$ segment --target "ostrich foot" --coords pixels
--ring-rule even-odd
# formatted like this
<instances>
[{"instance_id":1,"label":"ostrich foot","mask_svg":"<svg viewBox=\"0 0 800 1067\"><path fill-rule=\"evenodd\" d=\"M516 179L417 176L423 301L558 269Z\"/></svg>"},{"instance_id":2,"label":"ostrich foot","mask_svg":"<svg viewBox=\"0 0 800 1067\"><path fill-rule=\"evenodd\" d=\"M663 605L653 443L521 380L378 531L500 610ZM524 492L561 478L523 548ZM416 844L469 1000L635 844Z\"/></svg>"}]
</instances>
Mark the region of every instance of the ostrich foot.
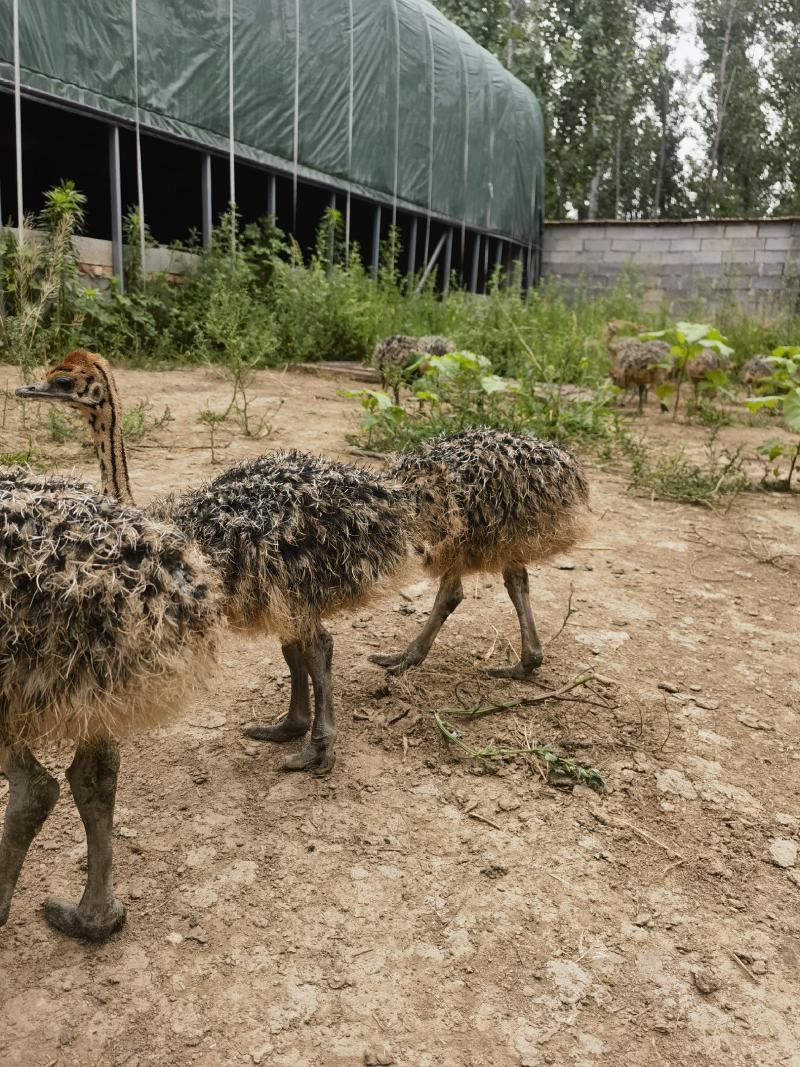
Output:
<instances>
[{"instance_id":1,"label":"ostrich foot","mask_svg":"<svg viewBox=\"0 0 800 1067\"><path fill-rule=\"evenodd\" d=\"M125 921L126 911L121 902L112 897L102 909L92 910L55 897L49 897L44 904L44 915L51 926L70 937L98 942L104 941L120 930Z\"/></svg>"},{"instance_id":2,"label":"ostrich foot","mask_svg":"<svg viewBox=\"0 0 800 1067\"><path fill-rule=\"evenodd\" d=\"M333 768L335 761L334 741L330 740L312 740L282 763L282 769L286 771L293 771L308 770L315 776L322 776L328 774Z\"/></svg>"},{"instance_id":3,"label":"ostrich foot","mask_svg":"<svg viewBox=\"0 0 800 1067\"><path fill-rule=\"evenodd\" d=\"M489 668L485 669L486 674L493 677L523 680L528 680L534 677L534 675L540 664L532 665L527 667L521 662L507 667Z\"/></svg>"},{"instance_id":4,"label":"ostrich foot","mask_svg":"<svg viewBox=\"0 0 800 1067\"><path fill-rule=\"evenodd\" d=\"M385 668L389 675L400 675L410 668L423 662L425 656L405 650L397 653L375 654L369 656L369 661Z\"/></svg>"},{"instance_id":5,"label":"ostrich foot","mask_svg":"<svg viewBox=\"0 0 800 1067\"><path fill-rule=\"evenodd\" d=\"M308 729L308 722L304 723L291 720L288 714L273 724L248 727L243 731L244 735L255 740L281 743L295 740L305 735Z\"/></svg>"}]
</instances>

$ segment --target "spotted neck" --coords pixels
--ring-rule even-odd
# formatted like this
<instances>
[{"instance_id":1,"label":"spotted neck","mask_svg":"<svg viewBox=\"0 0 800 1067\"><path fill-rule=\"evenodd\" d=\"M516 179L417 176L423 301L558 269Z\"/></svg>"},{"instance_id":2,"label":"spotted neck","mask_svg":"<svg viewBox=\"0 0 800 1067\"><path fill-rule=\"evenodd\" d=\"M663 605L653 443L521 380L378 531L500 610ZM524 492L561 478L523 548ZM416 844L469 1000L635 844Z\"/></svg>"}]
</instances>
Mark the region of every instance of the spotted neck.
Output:
<instances>
[{"instance_id":1,"label":"spotted neck","mask_svg":"<svg viewBox=\"0 0 800 1067\"><path fill-rule=\"evenodd\" d=\"M105 379L107 399L91 411L88 418L101 471L101 481L104 493L126 504L134 504L131 490L126 455L122 432L122 410L114 382L110 374L103 369L99 368Z\"/></svg>"}]
</instances>

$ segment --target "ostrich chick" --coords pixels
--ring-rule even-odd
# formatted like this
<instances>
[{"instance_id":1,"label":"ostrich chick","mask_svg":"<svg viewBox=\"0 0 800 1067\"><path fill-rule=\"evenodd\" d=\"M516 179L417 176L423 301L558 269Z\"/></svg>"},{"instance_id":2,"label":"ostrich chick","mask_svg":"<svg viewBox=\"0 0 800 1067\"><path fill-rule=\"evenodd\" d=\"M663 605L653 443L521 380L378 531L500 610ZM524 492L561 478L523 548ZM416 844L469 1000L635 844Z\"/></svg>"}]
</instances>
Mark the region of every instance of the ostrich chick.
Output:
<instances>
[{"instance_id":1,"label":"ostrich chick","mask_svg":"<svg viewBox=\"0 0 800 1067\"><path fill-rule=\"evenodd\" d=\"M463 599L462 576L471 572L500 572L518 616L521 633L521 656L517 665L491 670L492 675L527 679L542 662L543 655L530 604L527 564L544 560L570 548L580 538L585 525L588 501L588 484L582 464L573 454L557 445L526 436L485 428L476 428L432 439L415 452L397 456L389 467L390 474L413 492L417 511L416 547L428 572L441 580L428 623L404 652L371 656L371 660L397 674L424 661L443 624Z\"/></svg>"},{"instance_id":2,"label":"ostrich chick","mask_svg":"<svg viewBox=\"0 0 800 1067\"><path fill-rule=\"evenodd\" d=\"M656 387L664 382L667 374L664 364L671 360L671 348L668 343L656 340L644 341L634 337L615 338L616 333L624 324L615 320L608 323L606 341L608 349L613 361L610 371L611 378L618 387L626 391L637 386L639 398L638 412L641 413L646 402L649 388ZM662 401L660 405L662 412L668 410Z\"/></svg>"},{"instance_id":3,"label":"ostrich chick","mask_svg":"<svg viewBox=\"0 0 800 1067\"><path fill-rule=\"evenodd\" d=\"M728 358L712 348L705 348L695 357L686 363L685 372L687 378L692 384L696 403L700 385L704 381L709 373L716 370L727 371L730 365Z\"/></svg>"},{"instance_id":4,"label":"ostrich chick","mask_svg":"<svg viewBox=\"0 0 800 1067\"><path fill-rule=\"evenodd\" d=\"M157 501L150 512L180 529L205 552L222 581L223 610L234 627L277 634L292 678L289 713L276 724L249 728L247 735L256 739L283 742L304 737L311 725L309 677L314 691L314 718L310 741L284 763L284 769L326 773L334 764L335 723L331 678L333 641L322 620L339 611L364 603L405 568L412 515L408 491L360 468L293 451L272 453L232 468L196 490ZM111 371L103 357L80 350L71 354L27 395L66 402L86 414L93 433L105 490L125 500L131 497L121 431L121 410ZM87 396L96 397L94 407L85 406Z\"/></svg>"},{"instance_id":5,"label":"ostrich chick","mask_svg":"<svg viewBox=\"0 0 800 1067\"><path fill-rule=\"evenodd\" d=\"M382 388L392 387L395 404L399 403L399 392L408 368L422 355L444 355L455 351L455 344L446 337L431 335L417 338L407 335L393 335L376 344L372 357L372 364L379 374Z\"/></svg>"},{"instance_id":6,"label":"ostrich chick","mask_svg":"<svg viewBox=\"0 0 800 1067\"><path fill-rule=\"evenodd\" d=\"M739 372L742 383L746 386L748 395L752 395L754 389L771 378L774 372L774 366L769 361L768 357L762 354L756 354L746 361Z\"/></svg>"},{"instance_id":7,"label":"ostrich chick","mask_svg":"<svg viewBox=\"0 0 800 1067\"><path fill-rule=\"evenodd\" d=\"M118 738L161 722L177 707L211 660L221 620L217 580L204 559L183 535L154 521L142 512L97 494L78 482L32 474L20 468L0 468L0 762L10 786L0 850L0 927L7 921L14 890L30 844L57 801L60 786L33 754L32 747L50 741L75 742L78 748L66 776L86 832L88 859L87 885L78 905L52 897L45 902L45 916L54 927L71 936L103 941L124 924L125 908L113 895L111 834L119 764Z\"/></svg>"}]
</instances>

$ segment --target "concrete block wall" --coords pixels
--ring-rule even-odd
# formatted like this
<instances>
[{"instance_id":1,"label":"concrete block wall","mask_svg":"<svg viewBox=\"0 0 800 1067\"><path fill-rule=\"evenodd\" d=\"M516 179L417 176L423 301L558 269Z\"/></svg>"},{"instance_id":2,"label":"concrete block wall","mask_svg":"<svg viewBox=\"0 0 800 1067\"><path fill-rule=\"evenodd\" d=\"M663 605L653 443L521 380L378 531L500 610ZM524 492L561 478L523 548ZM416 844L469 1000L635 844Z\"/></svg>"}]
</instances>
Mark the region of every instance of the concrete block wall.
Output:
<instances>
[{"instance_id":1,"label":"concrete block wall","mask_svg":"<svg viewBox=\"0 0 800 1067\"><path fill-rule=\"evenodd\" d=\"M679 312L699 300L714 307L735 302L753 311L778 313L783 310L800 310L798 295L800 284L800 216L785 219L737 220L546 222L542 276L584 285L593 292L615 286L623 272L633 275L644 286L646 303L655 306L665 303L670 311Z\"/></svg>"}]
</instances>

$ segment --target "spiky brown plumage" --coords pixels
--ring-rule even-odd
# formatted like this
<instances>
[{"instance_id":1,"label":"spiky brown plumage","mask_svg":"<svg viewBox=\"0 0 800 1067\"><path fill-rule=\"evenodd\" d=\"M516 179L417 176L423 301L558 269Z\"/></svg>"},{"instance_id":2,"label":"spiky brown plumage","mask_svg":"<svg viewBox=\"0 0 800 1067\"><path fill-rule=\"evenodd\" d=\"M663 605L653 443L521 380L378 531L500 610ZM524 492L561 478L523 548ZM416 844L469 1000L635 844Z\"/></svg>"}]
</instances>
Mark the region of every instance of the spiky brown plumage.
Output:
<instances>
[{"instance_id":1,"label":"spiky brown plumage","mask_svg":"<svg viewBox=\"0 0 800 1067\"><path fill-rule=\"evenodd\" d=\"M519 617L522 637L522 656L519 665L494 672L515 677L526 677L541 663L541 650L530 609L526 566L569 549L582 534L587 520L588 484L582 464L571 452L555 444L519 434L484 428L476 428L432 439L414 452L395 457L388 472L414 494L417 515L416 546L429 572L442 580L428 625L404 653L375 656L372 660L396 672L423 661L444 621L463 598L461 579L464 574L478 570L501 572Z\"/></svg>"},{"instance_id":2,"label":"spiky brown plumage","mask_svg":"<svg viewBox=\"0 0 800 1067\"><path fill-rule=\"evenodd\" d=\"M206 562L182 534L154 521L139 510L98 495L79 482L0 467L0 745L31 744L51 738L81 741L118 737L165 719L207 664L215 644L220 618L219 583Z\"/></svg>"},{"instance_id":3,"label":"spiky brown plumage","mask_svg":"<svg viewBox=\"0 0 800 1067\"><path fill-rule=\"evenodd\" d=\"M421 337L414 337L407 335L393 335L376 344L372 356L372 365L378 372L382 388L392 388L397 403L399 399L399 390L409 367L423 355L443 355L455 351L455 344L448 338L437 335L429 335Z\"/></svg>"},{"instance_id":4,"label":"spiky brown plumage","mask_svg":"<svg viewBox=\"0 0 800 1067\"><path fill-rule=\"evenodd\" d=\"M626 390L637 388L639 395L639 411L646 401L648 389L662 384L667 377L668 369L665 365L670 363L672 358L671 348L668 343L657 340L644 341L636 337L615 337L617 331L627 324L615 320L608 323L606 341L612 360L610 375L615 384L621 389Z\"/></svg>"},{"instance_id":5,"label":"spiky brown plumage","mask_svg":"<svg viewBox=\"0 0 800 1067\"><path fill-rule=\"evenodd\" d=\"M206 485L183 496L167 498L155 504L153 513L177 524L206 551L222 578L227 613L236 626L274 631L284 642L307 639L328 615L363 602L402 570L408 557L408 535L412 513L408 496L401 488L355 466L337 463L296 451L271 453L230 469Z\"/></svg>"},{"instance_id":6,"label":"spiky brown plumage","mask_svg":"<svg viewBox=\"0 0 800 1067\"><path fill-rule=\"evenodd\" d=\"M773 364L769 362L768 357L762 354L756 354L746 361L741 368L740 373L740 377L742 382L749 390L772 377L774 370Z\"/></svg>"},{"instance_id":7,"label":"spiky brown plumage","mask_svg":"<svg viewBox=\"0 0 800 1067\"><path fill-rule=\"evenodd\" d=\"M715 370L727 370L730 364L726 356L711 348L705 348L699 354L687 362L685 369L687 379L696 386L705 379L708 373Z\"/></svg>"},{"instance_id":8,"label":"spiky brown plumage","mask_svg":"<svg viewBox=\"0 0 800 1067\"><path fill-rule=\"evenodd\" d=\"M436 577L454 569L463 574L473 571L501 571L508 566L524 566L567 550L580 536L586 520L588 485L583 467L573 454L556 444L523 435L486 428L476 428L434 438L415 451L395 457L387 473L414 492L418 517L416 538L426 566Z\"/></svg>"}]
</instances>

